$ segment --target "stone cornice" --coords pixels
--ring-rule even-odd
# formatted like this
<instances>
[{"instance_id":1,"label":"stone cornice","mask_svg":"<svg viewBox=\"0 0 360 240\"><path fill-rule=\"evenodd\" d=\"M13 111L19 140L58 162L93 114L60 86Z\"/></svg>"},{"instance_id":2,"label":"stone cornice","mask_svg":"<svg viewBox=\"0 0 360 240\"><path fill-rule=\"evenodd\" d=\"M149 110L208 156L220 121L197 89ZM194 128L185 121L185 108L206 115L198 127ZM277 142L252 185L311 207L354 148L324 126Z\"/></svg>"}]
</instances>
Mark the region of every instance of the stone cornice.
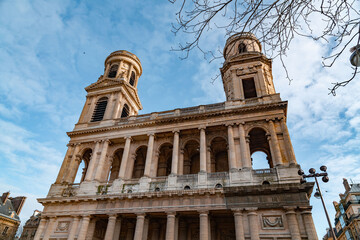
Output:
<instances>
[{"instance_id":1,"label":"stone cornice","mask_svg":"<svg viewBox=\"0 0 360 240\"><path fill-rule=\"evenodd\" d=\"M112 131L120 129L128 128L141 127L146 127L159 124L170 123L176 123L189 120L204 119L211 117L221 116L228 115L233 115L241 113L260 112L265 110L278 109L285 109L286 112L287 105L287 101L281 101L281 102L262 104L255 105L249 106L244 105L240 107L236 108L226 109L220 110L214 109L214 111L203 112L193 113L188 114L176 115L170 117L158 119L150 119L146 121L132 122L130 121L126 124L120 125L118 126L114 125L106 127L98 128L94 128L90 129L67 132L68 137L79 135L90 134L95 133Z\"/></svg>"}]
</instances>

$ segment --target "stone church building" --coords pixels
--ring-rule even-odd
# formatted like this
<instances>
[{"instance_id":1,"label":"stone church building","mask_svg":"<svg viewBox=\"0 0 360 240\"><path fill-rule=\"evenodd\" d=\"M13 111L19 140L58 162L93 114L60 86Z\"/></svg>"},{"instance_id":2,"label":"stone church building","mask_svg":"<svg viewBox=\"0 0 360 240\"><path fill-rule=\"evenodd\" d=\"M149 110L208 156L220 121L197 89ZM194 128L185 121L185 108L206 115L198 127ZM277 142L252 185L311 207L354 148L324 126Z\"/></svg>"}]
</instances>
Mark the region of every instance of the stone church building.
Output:
<instances>
[{"instance_id":1,"label":"stone church building","mask_svg":"<svg viewBox=\"0 0 360 240\"><path fill-rule=\"evenodd\" d=\"M39 226L34 239L120 240L231 240L313 240L318 239L312 218L309 198L313 187L312 183L300 184L299 171L286 123L287 104L275 90L272 75L272 62L261 51L261 45L254 35L249 33L240 33L228 38L224 50L225 62L220 70L226 96L225 102L140 115L138 113L142 108L137 89L142 71L140 60L132 53L125 51L115 51L106 58L104 74L94 83L85 88L87 92L86 101L78 122L73 131L67 133L70 139L65 157L55 183L51 186L47 197L38 200L44 207ZM268 167L264 169L254 169L251 155L257 151L265 154Z\"/></svg>"}]
</instances>

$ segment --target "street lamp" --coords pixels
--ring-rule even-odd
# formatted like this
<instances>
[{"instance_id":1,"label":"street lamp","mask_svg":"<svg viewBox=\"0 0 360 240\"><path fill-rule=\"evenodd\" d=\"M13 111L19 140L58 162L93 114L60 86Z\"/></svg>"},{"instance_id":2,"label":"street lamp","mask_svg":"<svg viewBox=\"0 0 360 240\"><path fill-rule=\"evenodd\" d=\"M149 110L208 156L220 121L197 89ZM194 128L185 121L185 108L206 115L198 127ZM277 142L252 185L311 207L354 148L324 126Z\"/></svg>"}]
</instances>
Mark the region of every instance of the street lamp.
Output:
<instances>
[{"instance_id":1,"label":"street lamp","mask_svg":"<svg viewBox=\"0 0 360 240\"><path fill-rule=\"evenodd\" d=\"M315 193L314 196L321 199L322 203L327 219L330 229L332 236L333 234L333 239L336 240L336 236L329 217L323 198L319 183L318 182L317 177L322 177L322 181L326 183L327 182L329 181L328 173L325 171L327 171L327 167L323 165L323 166L320 167L320 171L321 169L322 173L316 173L316 171L314 168L310 168L309 171L310 174L306 175L302 169L299 170L298 173L302 177L300 181L300 183L304 183L306 182L305 178L314 178L317 188Z\"/></svg>"},{"instance_id":2,"label":"street lamp","mask_svg":"<svg viewBox=\"0 0 360 240\"><path fill-rule=\"evenodd\" d=\"M353 66L358 67L360 67L360 45L358 45L353 47L349 50L353 53L352 54L350 57L350 62Z\"/></svg>"}]
</instances>

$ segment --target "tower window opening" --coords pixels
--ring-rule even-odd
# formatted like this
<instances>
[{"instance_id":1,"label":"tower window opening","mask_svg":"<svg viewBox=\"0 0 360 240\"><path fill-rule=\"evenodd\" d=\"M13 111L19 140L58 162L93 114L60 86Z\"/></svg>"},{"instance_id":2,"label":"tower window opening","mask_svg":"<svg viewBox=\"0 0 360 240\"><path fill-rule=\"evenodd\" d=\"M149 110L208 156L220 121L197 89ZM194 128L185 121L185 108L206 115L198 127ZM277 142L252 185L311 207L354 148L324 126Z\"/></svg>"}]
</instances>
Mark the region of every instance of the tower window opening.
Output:
<instances>
[{"instance_id":1,"label":"tower window opening","mask_svg":"<svg viewBox=\"0 0 360 240\"><path fill-rule=\"evenodd\" d=\"M242 79L243 90L244 92L244 97L245 99L257 97L256 89L254 80L253 78L250 78L246 79Z\"/></svg>"},{"instance_id":2,"label":"tower window opening","mask_svg":"<svg viewBox=\"0 0 360 240\"><path fill-rule=\"evenodd\" d=\"M131 75L129 82L131 86L134 86L135 82L135 77L136 77L134 72L132 72Z\"/></svg>"},{"instance_id":3,"label":"tower window opening","mask_svg":"<svg viewBox=\"0 0 360 240\"><path fill-rule=\"evenodd\" d=\"M253 169L257 169L272 168L273 166L272 158L271 153L270 147L266 133L263 129L259 128L254 128L249 132L250 140L250 150L252 161L252 167Z\"/></svg>"},{"instance_id":4,"label":"tower window opening","mask_svg":"<svg viewBox=\"0 0 360 240\"><path fill-rule=\"evenodd\" d=\"M247 52L247 48L245 44L244 43L240 43L238 49L239 53L243 53Z\"/></svg>"},{"instance_id":5,"label":"tower window opening","mask_svg":"<svg viewBox=\"0 0 360 240\"><path fill-rule=\"evenodd\" d=\"M122 111L121 116L121 118L124 118L129 116L130 110L127 104L125 104Z\"/></svg>"},{"instance_id":6,"label":"tower window opening","mask_svg":"<svg viewBox=\"0 0 360 240\"><path fill-rule=\"evenodd\" d=\"M101 121L103 119L107 104L108 100L108 98L104 97L100 99L99 99L97 103L96 102L95 110L92 117L91 122Z\"/></svg>"},{"instance_id":7,"label":"tower window opening","mask_svg":"<svg viewBox=\"0 0 360 240\"><path fill-rule=\"evenodd\" d=\"M91 159L92 151L91 149L87 149L83 154L81 158L81 163L80 161L79 165L77 169L77 173L76 174L73 182L76 183L80 183L84 181L85 179L85 178L89 164Z\"/></svg>"},{"instance_id":8,"label":"tower window opening","mask_svg":"<svg viewBox=\"0 0 360 240\"><path fill-rule=\"evenodd\" d=\"M115 78L118 70L118 65L116 64L114 65L112 65L109 71L108 76L110 78Z\"/></svg>"}]
</instances>

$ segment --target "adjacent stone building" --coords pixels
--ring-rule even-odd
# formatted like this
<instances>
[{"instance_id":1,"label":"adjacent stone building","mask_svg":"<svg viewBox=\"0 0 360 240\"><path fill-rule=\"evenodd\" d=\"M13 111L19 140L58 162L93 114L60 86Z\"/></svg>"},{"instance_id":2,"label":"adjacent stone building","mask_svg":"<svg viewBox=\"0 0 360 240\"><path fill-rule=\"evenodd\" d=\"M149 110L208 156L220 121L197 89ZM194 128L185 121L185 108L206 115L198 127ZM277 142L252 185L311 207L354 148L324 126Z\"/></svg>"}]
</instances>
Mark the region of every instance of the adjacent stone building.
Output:
<instances>
[{"instance_id":1,"label":"adjacent stone building","mask_svg":"<svg viewBox=\"0 0 360 240\"><path fill-rule=\"evenodd\" d=\"M20 224L20 220L19 215L26 199L27 198L22 196L16 197L14 198L10 197L10 192L6 192L2 194L0 201L0 240L13 240L15 237L18 228Z\"/></svg>"},{"instance_id":2,"label":"adjacent stone building","mask_svg":"<svg viewBox=\"0 0 360 240\"><path fill-rule=\"evenodd\" d=\"M227 101L219 103L138 115L138 111L142 109L137 89L142 71L140 60L132 53L125 51L115 51L105 59L105 72L96 82L85 88L87 92L85 105L74 130L68 133L70 140L66 154L57 178L46 197L38 200L44 207L35 239L72 239L83 240L87 239L162 240L227 239L248 240L271 239L294 240L317 239L309 203L309 198L313 187L312 183L300 184L299 171L286 123L287 104L275 90L272 75L272 61L261 53L261 45L254 35L249 33L240 33L229 38L224 49L225 63L220 69ZM264 169L253 169L252 154L262 152L268 167Z\"/></svg>"},{"instance_id":3,"label":"adjacent stone building","mask_svg":"<svg viewBox=\"0 0 360 240\"><path fill-rule=\"evenodd\" d=\"M34 238L38 227L41 219L41 212L37 210L35 210L32 216L26 222L23 228L23 231L21 235L20 240L33 240Z\"/></svg>"},{"instance_id":4,"label":"adjacent stone building","mask_svg":"<svg viewBox=\"0 0 360 240\"><path fill-rule=\"evenodd\" d=\"M335 225L336 235L338 240L360 240L360 184L358 183L349 184L346 178L343 179L343 184L345 188L345 193L340 195L340 202L333 202L336 211L335 220Z\"/></svg>"}]
</instances>

